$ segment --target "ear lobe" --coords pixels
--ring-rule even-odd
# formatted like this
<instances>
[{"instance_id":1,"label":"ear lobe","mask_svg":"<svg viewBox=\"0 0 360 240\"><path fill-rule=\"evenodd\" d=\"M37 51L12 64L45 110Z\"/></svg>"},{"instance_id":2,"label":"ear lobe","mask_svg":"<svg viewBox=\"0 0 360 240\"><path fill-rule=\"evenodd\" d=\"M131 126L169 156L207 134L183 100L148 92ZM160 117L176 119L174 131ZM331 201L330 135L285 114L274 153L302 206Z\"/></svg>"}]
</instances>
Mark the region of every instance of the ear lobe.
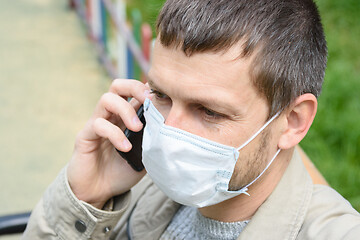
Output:
<instances>
[{"instance_id":1,"label":"ear lobe","mask_svg":"<svg viewBox=\"0 0 360 240\"><path fill-rule=\"evenodd\" d=\"M307 133L314 119L317 109L317 98L312 94L308 93L302 95L295 99L295 100L287 110L285 118L286 123L284 131L281 136L279 140L278 147L282 149L288 149L293 147L299 143L303 139Z\"/></svg>"}]
</instances>

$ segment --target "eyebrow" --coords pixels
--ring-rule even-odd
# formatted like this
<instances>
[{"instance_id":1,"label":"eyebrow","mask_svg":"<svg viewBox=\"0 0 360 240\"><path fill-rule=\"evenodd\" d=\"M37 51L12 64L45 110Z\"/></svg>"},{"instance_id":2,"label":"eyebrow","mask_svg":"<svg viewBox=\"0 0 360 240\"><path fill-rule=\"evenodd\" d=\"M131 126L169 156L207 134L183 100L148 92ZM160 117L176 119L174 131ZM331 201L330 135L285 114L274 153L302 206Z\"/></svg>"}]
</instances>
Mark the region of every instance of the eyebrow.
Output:
<instances>
[{"instance_id":1,"label":"eyebrow","mask_svg":"<svg viewBox=\"0 0 360 240\"><path fill-rule=\"evenodd\" d=\"M210 109L216 112L230 116L238 116L239 114L234 109L234 108L224 102L221 102L224 104L220 104L218 101L218 99L211 98L205 99L199 99L191 97L190 97L186 99L186 100L194 104L197 104L202 106L208 109Z\"/></svg>"},{"instance_id":2,"label":"eyebrow","mask_svg":"<svg viewBox=\"0 0 360 240\"><path fill-rule=\"evenodd\" d=\"M157 86L157 85L150 76L147 76L148 83L151 88L155 88L157 90L161 91L161 88Z\"/></svg>"},{"instance_id":3,"label":"eyebrow","mask_svg":"<svg viewBox=\"0 0 360 240\"><path fill-rule=\"evenodd\" d=\"M218 99L214 99L213 94L210 98L202 99L196 98L192 96L187 96L185 99L186 101L191 103L192 104L197 104L215 111L219 111L221 113L231 116L239 116L242 114L237 112L236 112L234 108L228 104L227 105L224 101L222 105L218 103ZM164 94L167 94L162 88L157 85L153 79L149 76L148 77L148 83L150 87Z\"/></svg>"}]
</instances>

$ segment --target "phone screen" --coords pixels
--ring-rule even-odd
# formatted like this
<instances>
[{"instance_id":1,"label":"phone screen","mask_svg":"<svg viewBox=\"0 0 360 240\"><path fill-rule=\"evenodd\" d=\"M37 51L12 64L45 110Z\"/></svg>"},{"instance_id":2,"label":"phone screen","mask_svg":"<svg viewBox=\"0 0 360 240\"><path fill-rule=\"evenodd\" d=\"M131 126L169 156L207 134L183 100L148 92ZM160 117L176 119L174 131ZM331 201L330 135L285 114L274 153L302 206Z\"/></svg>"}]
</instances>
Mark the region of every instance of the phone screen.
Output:
<instances>
[{"instance_id":1,"label":"phone screen","mask_svg":"<svg viewBox=\"0 0 360 240\"><path fill-rule=\"evenodd\" d=\"M144 126L142 130L138 132L134 132L128 129L125 129L124 133L125 135L131 143L132 145L132 149L128 152L122 152L116 149L118 152L128 163L135 171L141 171L145 168L142 162L142 147L143 131L146 123L145 120L143 113L144 113L143 106L144 105L141 105L137 112L137 115Z\"/></svg>"}]
</instances>

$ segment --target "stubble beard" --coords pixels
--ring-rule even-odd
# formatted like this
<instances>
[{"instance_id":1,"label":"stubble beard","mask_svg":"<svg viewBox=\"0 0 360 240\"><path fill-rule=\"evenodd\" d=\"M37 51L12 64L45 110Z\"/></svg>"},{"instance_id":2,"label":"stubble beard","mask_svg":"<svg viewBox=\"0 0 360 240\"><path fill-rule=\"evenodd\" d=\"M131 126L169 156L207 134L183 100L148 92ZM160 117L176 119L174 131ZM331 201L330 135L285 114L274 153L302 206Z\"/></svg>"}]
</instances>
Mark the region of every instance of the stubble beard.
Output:
<instances>
[{"instance_id":1,"label":"stubble beard","mask_svg":"<svg viewBox=\"0 0 360 240\"><path fill-rule=\"evenodd\" d=\"M246 155L242 154L240 149L240 156L235 167L234 172L229 183L229 191L235 191L239 190L248 184L252 181L263 171L267 164L270 159L268 159L268 153L269 141L271 138L271 128L267 128L261 133L259 137L261 137L260 142L257 147L253 152Z\"/></svg>"}]
</instances>

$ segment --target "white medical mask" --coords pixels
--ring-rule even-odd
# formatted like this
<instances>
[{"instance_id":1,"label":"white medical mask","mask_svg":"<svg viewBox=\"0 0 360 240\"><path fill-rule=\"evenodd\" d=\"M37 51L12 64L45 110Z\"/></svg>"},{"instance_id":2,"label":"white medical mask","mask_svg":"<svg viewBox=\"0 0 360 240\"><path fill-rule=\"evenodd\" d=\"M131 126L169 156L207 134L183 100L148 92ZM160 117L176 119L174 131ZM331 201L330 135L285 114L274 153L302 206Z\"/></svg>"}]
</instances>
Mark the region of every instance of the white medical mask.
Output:
<instances>
[{"instance_id":1,"label":"white medical mask","mask_svg":"<svg viewBox=\"0 0 360 240\"><path fill-rule=\"evenodd\" d=\"M235 165L239 156L239 150L246 146L252 140L269 124L280 114L277 114L273 117L257 132L247 141L241 146L237 148L220 144L182 130L164 124L165 120L149 99L146 99L144 106L144 114L146 121L146 125L144 131L142 147L143 151L143 163L147 172L155 184L171 199L181 204L198 208L213 205L239 195L243 193L248 195L248 187L256 181L261 176L274 160L280 151L280 148L264 170L251 182L239 190L235 191L229 191L229 183L233 173Z\"/></svg>"}]
</instances>

